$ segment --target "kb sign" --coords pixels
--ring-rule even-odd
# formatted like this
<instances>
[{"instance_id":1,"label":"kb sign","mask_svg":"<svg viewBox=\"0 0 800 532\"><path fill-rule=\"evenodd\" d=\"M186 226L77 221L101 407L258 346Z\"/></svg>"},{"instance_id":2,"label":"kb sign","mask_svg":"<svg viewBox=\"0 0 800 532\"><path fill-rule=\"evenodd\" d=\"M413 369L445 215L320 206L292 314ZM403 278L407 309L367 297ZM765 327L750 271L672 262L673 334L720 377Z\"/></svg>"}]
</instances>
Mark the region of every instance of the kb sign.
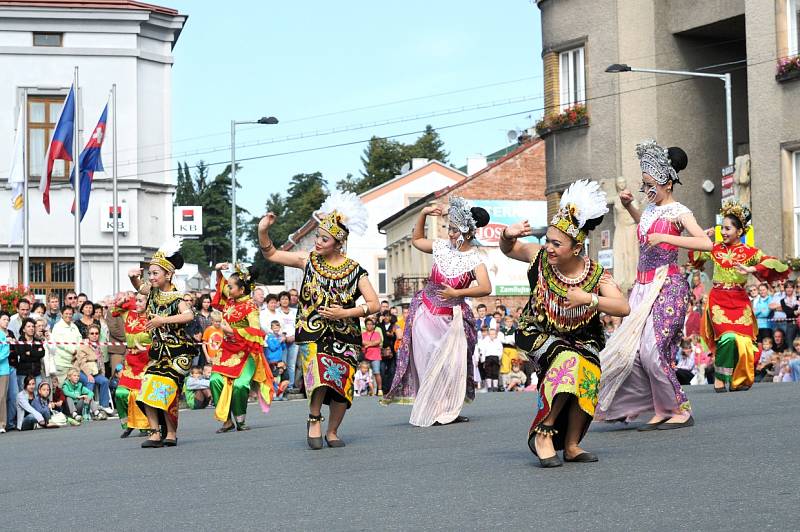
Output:
<instances>
[{"instance_id":1,"label":"kb sign","mask_svg":"<svg viewBox=\"0 0 800 532\"><path fill-rule=\"evenodd\" d=\"M202 235L202 206L174 206L174 216L173 231L175 235L194 236Z\"/></svg>"},{"instance_id":2,"label":"kb sign","mask_svg":"<svg viewBox=\"0 0 800 532\"><path fill-rule=\"evenodd\" d=\"M100 216L101 226L101 232L114 232L114 206L111 204L105 204L101 206ZM127 204L123 202L116 207L118 232L125 233L129 232L129 210Z\"/></svg>"}]
</instances>

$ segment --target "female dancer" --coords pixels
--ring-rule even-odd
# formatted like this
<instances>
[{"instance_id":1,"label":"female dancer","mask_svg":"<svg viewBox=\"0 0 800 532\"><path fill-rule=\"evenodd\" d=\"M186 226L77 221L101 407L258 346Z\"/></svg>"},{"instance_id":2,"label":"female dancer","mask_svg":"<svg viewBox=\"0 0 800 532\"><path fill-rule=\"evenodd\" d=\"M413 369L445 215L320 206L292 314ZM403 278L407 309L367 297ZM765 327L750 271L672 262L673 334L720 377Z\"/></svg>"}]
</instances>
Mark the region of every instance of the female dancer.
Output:
<instances>
[{"instance_id":1,"label":"female dancer","mask_svg":"<svg viewBox=\"0 0 800 532\"><path fill-rule=\"evenodd\" d=\"M359 318L375 313L379 308L377 296L364 269L344 254L344 248L349 234L363 233L367 227L367 215L365 207L353 193L331 195L320 208L323 213L317 233L314 250L309 253L279 251L274 246L267 232L276 219L274 213L268 213L260 220L258 228L259 247L265 259L271 262L305 270L299 296L299 304L296 326L296 343L308 345L308 353L304 365L304 377L310 412L307 425L307 443L311 449L322 449L321 407L323 403L329 405L330 417L325 438L329 447L344 447L344 443L336 433L353 398L353 380L361 343ZM358 297L363 297L366 303L356 306Z\"/></svg>"},{"instance_id":2,"label":"female dancer","mask_svg":"<svg viewBox=\"0 0 800 532\"><path fill-rule=\"evenodd\" d=\"M216 293L211 305L223 312L222 330L225 334L222 344L221 355L213 364L210 386L215 406L215 418L225 424L216 433L229 432L235 428L240 431L250 430L245 421L248 399L252 380L259 383L259 398L263 411L267 412L272 397L273 375L264 356L265 333L260 328L258 309L250 296L254 285L249 271L242 264L237 264L234 273L226 280L219 272ZM218 272L229 267L229 263L219 263L215 268Z\"/></svg>"},{"instance_id":3,"label":"female dancer","mask_svg":"<svg viewBox=\"0 0 800 532\"><path fill-rule=\"evenodd\" d=\"M758 249L741 243L741 238L749 225L751 216L749 209L736 201L727 201L719 213L724 217L721 229L723 242L715 244L711 252L690 252L689 257L694 267L701 268L708 259L714 263L713 287L709 294L701 326L701 334L711 352L715 353L715 392L727 392L726 385L733 391L748 390L754 382L755 360L758 350L756 342L758 327L745 286L749 274L754 274L760 281L769 282L786 279L789 274L788 266Z\"/></svg>"},{"instance_id":4,"label":"female dancer","mask_svg":"<svg viewBox=\"0 0 800 532\"><path fill-rule=\"evenodd\" d=\"M641 213L632 205L633 197L628 190L620 192L620 199L638 225L637 231L640 247L637 278L629 299L633 312L619 327L601 354L603 370L597 419L612 421L631 421L644 412L654 412L653 418L637 430L674 429L692 426L691 406L677 379L673 365L682 335L688 301L689 287L677 264L678 249L710 251L712 244L705 232L700 228L690 210L673 199L673 185L679 183L678 172L686 167L688 159L684 151L676 147L665 149L649 139L635 147L642 173L641 191L645 193L648 204ZM690 236L680 236L685 230Z\"/></svg>"},{"instance_id":5,"label":"female dancer","mask_svg":"<svg viewBox=\"0 0 800 532\"><path fill-rule=\"evenodd\" d=\"M177 445L178 405L178 395L196 352L191 340L186 333L185 327L194 317L192 306L183 300L182 295L171 282L175 271L183 266L184 260L180 252L180 240L173 238L153 255L148 270L148 282L141 282L142 269L130 270L129 277L134 288L147 296L146 312L149 319L145 327L152 337L150 360L142 378L141 391L137 398L137 403L146 415L152 432L149 438L142 443L143 449ZM163 439L159 429L162 423L167 433Z\"/></svg>"},{"instance_id":6,"label":"female dancer","mask_svg":"<svg viewBox=\"0 0 800 532\"><path fill-rule=\"evenodd\" d=\"M126 353L115 394L115 403L123 431L120 437L127 438L135 428L144 431L150 427L147 418L136 403L138 394L141 388L142 375L149 360L149 351L152 340L146 329L148 320L146 313L147 295L137 293L134 297L124 298L117 302L118 307L111 311L114 316L121 316L124 326L126 345Z\"/></svg>"},{"instance_id":7,"label":"female dancer","mask_svg":"<svg viewBox=\"0 0 800 532\"><path fill-rule=\"evenodd\" d=\"M470 372L476 340L475 319L464 297L479 297L489 295L492 289L487 269L477 248L475 231L489 223L489 213L484 209L470 206L461 198L452 196L447 213L449 223L448 232L449 240L431 240L424 237L427 216L440 216L444 213L440 206L434 205L423 208L413 230L412 245L420 251L433 255L433 264L428 282L412 299L400 349L397 356L396 369L391 389L382 402L386 404L393 403L413 404L409 423L419 427L469 421L459 414L465 401L473 401L475 394L475 383Z\"/></svg>"},{"instance_id":8,"label":"female dancer","mask_svg":"<svg viewBox=\"0 0 800 532\"><path fill-rule=\"evenodd\" d=\"M608 210L605 194L596 182L581 180L572 184L562 196L559 210L550 222L544 246L521 242L517 239L532 234L527 220L508 227L501 234L500 249L510 258L529 263L528 277L531 295L522 313L516 335L516 346L526 352L537 368L538 392L537 411L528 435L528 446L538 457L542 467L557 467L563 465L556 452L563 449L564 462L595 462L599 458L579 446L591 423L597 401L601 369L598 355L606 342L599 312L622 317L629 313L628 303L608 273L597 263L582 255L585 240L589 232L599 224Z\"/></svg>"}]
</instances>

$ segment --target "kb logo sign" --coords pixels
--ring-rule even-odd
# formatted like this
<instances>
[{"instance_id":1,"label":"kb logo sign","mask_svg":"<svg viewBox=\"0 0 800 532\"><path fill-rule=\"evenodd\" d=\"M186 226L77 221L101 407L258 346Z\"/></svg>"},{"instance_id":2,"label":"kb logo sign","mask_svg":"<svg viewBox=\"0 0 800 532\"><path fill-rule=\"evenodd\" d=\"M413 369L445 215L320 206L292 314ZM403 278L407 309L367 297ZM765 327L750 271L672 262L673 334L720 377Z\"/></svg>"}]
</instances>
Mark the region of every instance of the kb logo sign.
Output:
<instances>
[{"instance_id":1,"label":"kb logo sign","mask_svg":"<svg viewBox=\"0 0 800 532\"><path fill-rule=\"evenodd\" d=\"M175 235L181 235L188 236L192 235L197 236L202 235L202 206L174 206L174 221L173 226Z\"/></svg>"}]
</instances>

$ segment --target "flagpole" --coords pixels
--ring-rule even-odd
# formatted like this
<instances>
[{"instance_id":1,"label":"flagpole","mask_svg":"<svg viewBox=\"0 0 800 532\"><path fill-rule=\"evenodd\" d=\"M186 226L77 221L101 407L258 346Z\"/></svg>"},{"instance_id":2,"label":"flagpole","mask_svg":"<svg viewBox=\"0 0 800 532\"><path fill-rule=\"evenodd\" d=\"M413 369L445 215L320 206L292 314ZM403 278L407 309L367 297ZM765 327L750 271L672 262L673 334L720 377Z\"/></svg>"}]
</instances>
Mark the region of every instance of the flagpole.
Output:
<instances>
[{"instance_id":1,"label":"flagpole","mask_svg":"<svg viewBox=\"0 0 800 532\"><path fill-rule=\"evenodd\" d=\"M81 276L82 272L81 263L80 218L81 207L80 196L80 154L81 150L79 134L80 115L79 112L80 108L79 103L80 98L79 85L79 69L77 65L74 69L74 90L75 88L74 98L73 151L74 173L75 212L74 216L75 268L74 266L75 293L81 293Z\"/></svg>"},{"instance_id":2,"label":"flagpole","mask_svg":"<svg viewBox=\"0 0 800 532\"><path fill-rule=\"evenodd\" d=\"M112 178L112 201L113 205L112 210L113 214L112 218L113 222L113 274L112 279L113 291L115 295L119 292L119 274L119 234L118 230L119 216L118 210L117 157L117 114L116 91L116 82L112 86L112 114L113 118L112 125L112 147L113 155Z\"/></svg>"},{"instance_id":3,"label":"flagpole","mask_svg":"<svg viewBox=\"0 0 800 532\"><path fill-rule=\"evenodd\" d=\"M29 245L29 202L27 153L28 151L26 130L27 126L27 101L28 93L26 87L23 91L22 106L19 112L23 115L22 123L23 129L22 135L23 158L22 156L23 172L23 267L22 282L25 287L29 287L30 281L30 269L29 264L30 260Z\"/></svg>"}]
</instances>

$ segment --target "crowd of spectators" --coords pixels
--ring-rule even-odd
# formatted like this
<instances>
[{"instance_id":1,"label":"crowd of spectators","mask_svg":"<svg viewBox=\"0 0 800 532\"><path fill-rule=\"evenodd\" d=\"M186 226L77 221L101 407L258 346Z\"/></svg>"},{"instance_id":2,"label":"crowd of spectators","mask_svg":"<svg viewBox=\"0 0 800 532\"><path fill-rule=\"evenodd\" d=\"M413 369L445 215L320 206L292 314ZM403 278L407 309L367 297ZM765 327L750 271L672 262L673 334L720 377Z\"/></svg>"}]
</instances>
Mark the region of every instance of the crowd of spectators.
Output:
<instances>
[{"instance_id":1,"label":"crowd of spectators","mask_svg":"<svg viewBox=\"0 0 800 532\"><path fill-rule=\"evenodd\" d=\"M111 312L116 302L110 297L94 303L84 294L66 293L63 302L53 293L42 303L30 297L17 302L14 315L0 310L0 432L56 427L116 417L112 399L126 350L123 319ZM755 284L748 288L758 326L759 355L755 369L757 382L800 382L800 301L795 293L795 281ZM473 308L477 341L472 357L472 370L479 392L516 392L535 389L537 382L534 363L517 352L514 339L523 307L508 308L499 297L491 309L481 302ZM295 341L295 323L299 296L295 289L268 295L263 287L254 289L252 297L260 312L260 325L266 335L264 353L275 377L275 400L303 396L302 368L307 351ZM393 306L382 300L379 312L362 320L363 349L355 377L355 396L383 396L391 386L408 312L407 306ZM220 354L224 334L221 325L223 314L211 308L212 294L195 292L183 296L195 309L195 317L187 329L199 347L190 374L186 380L182 399L189 408L202 409L213 405L209 382L213 362ZM714 357L699 335L702 314L710 283L703 271L685 271L691 287L683 340L674 360L677 377L684 386L714 383ZM605 335L610 338L620 324L619 318L600 316ZM131 296L130 292L117 295L118 301Z\"/></svg>"}]
</instances>

